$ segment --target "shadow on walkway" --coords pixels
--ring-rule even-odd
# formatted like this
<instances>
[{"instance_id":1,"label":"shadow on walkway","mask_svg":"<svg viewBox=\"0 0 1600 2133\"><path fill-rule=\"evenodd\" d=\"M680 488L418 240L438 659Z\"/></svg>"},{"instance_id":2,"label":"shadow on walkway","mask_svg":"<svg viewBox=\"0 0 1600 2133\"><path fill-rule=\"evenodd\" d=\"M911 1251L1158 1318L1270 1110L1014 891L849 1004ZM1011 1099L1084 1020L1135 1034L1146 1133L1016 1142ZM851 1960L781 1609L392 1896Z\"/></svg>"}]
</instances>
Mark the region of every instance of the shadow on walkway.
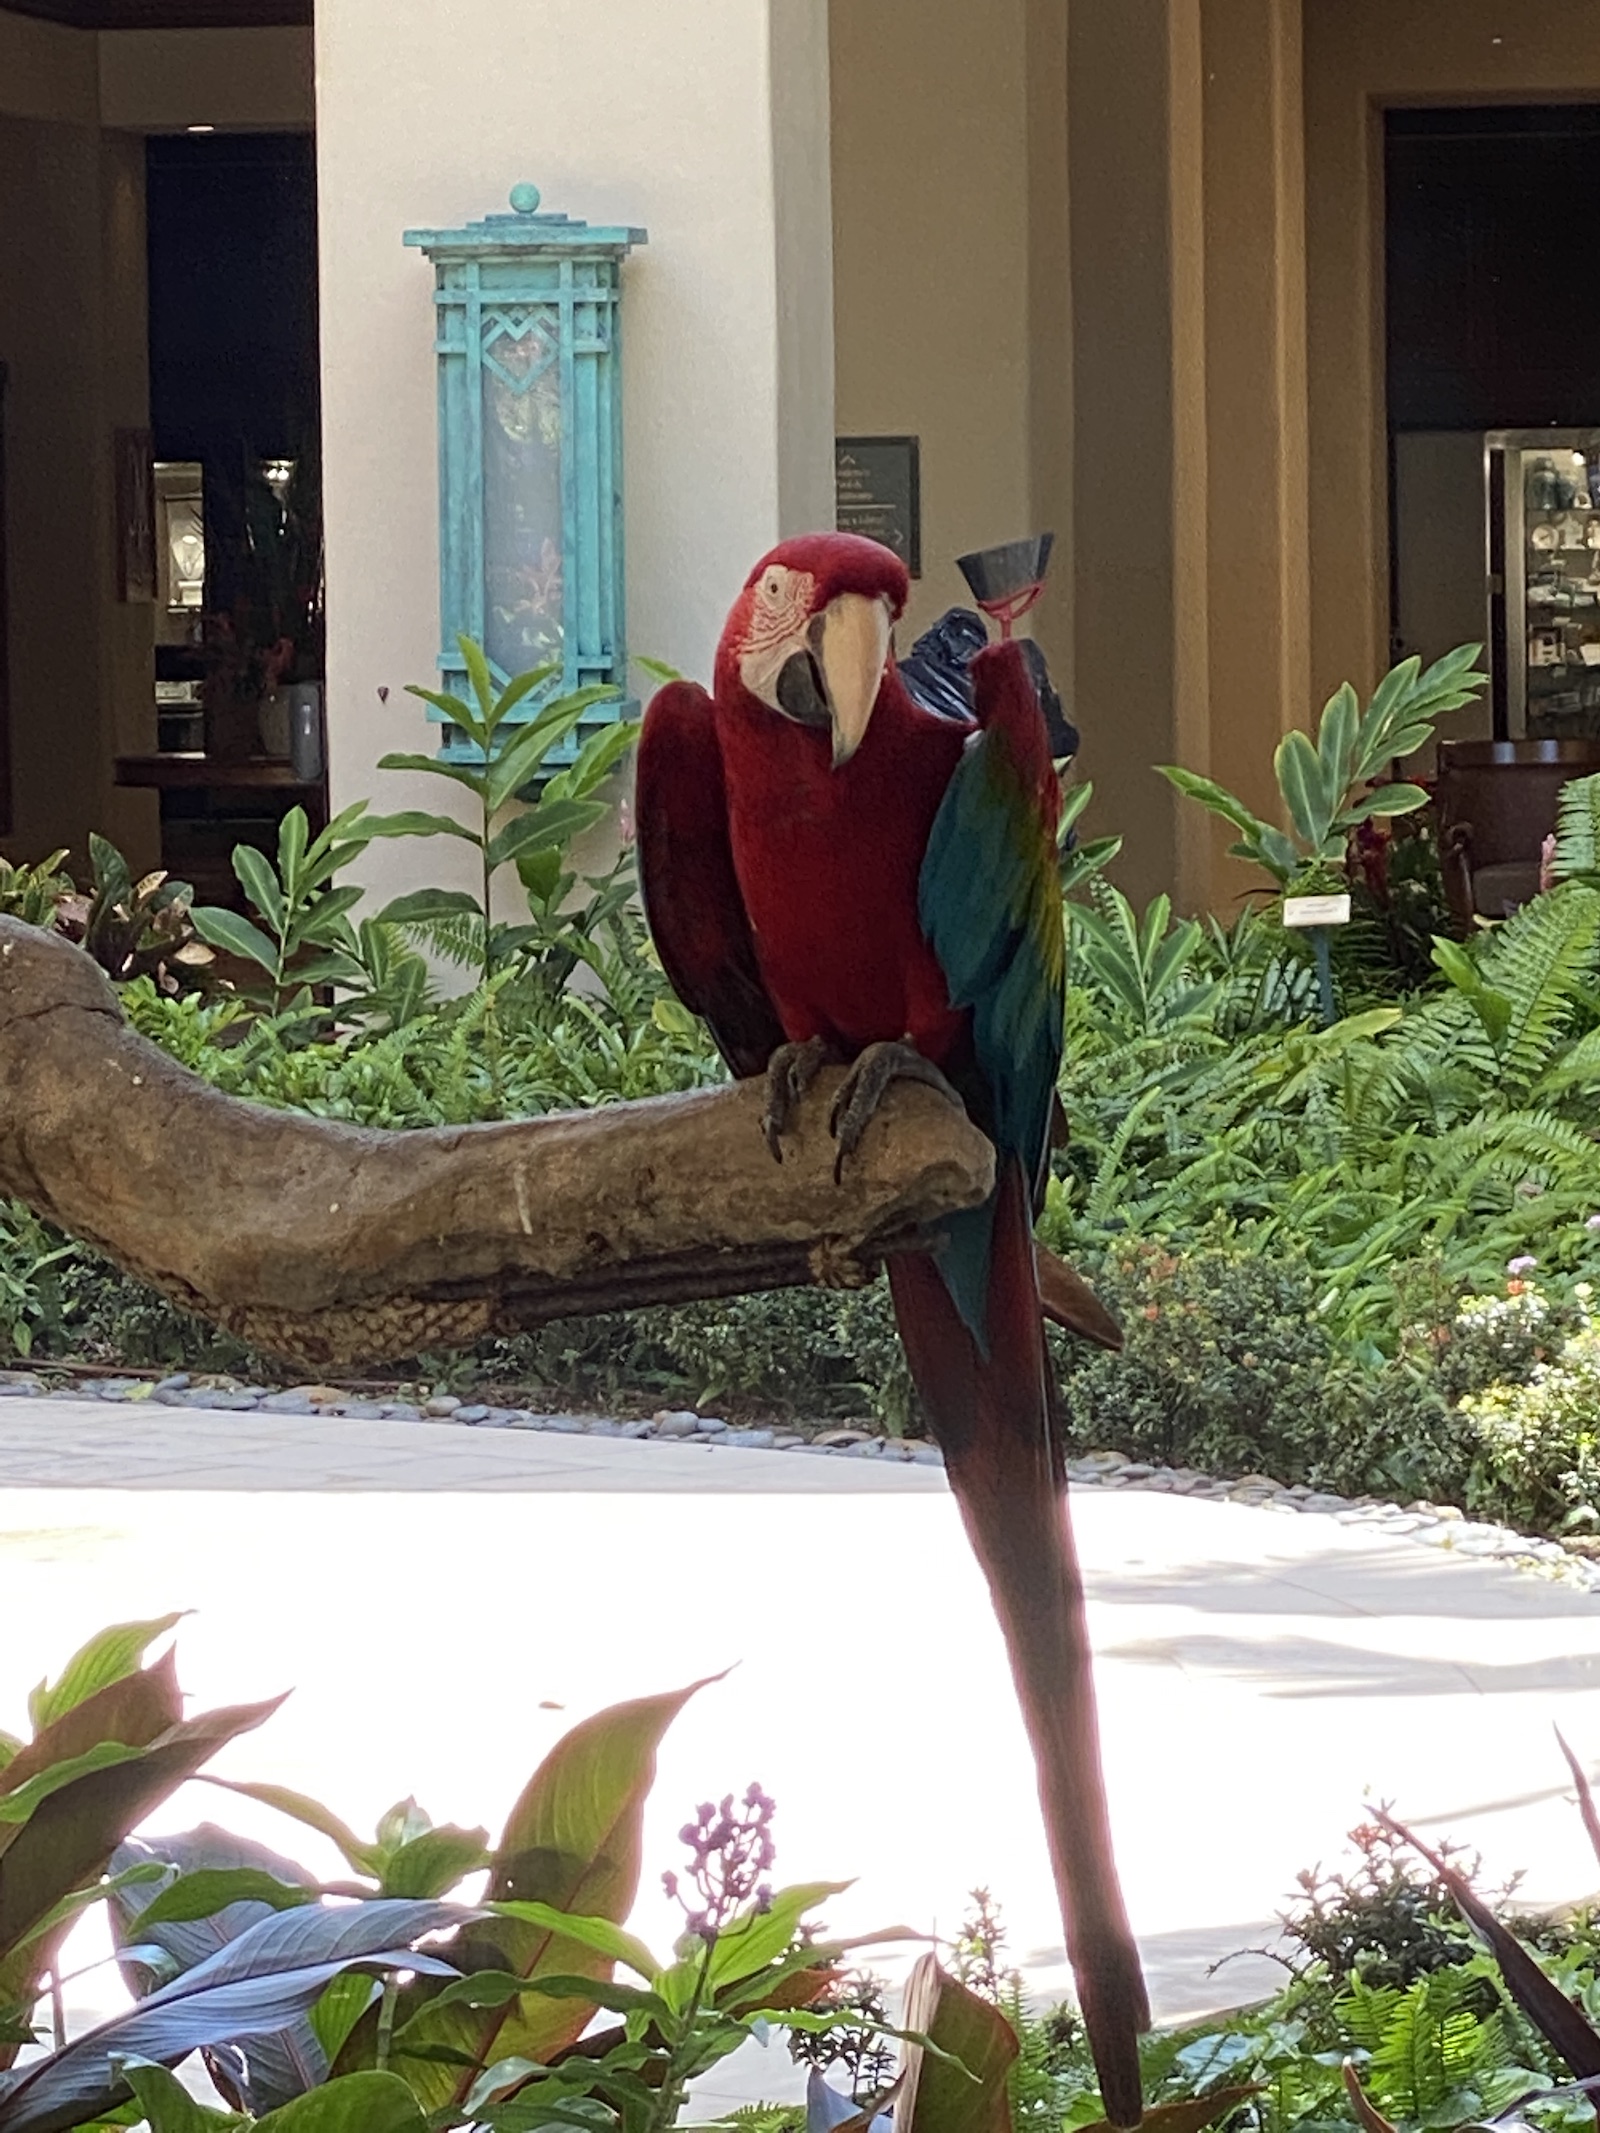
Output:
<instances>
[{"instance_id":1,"label":"shadow on walkway","mask_svg":"<svg viewBox=\"0 0 1600 2133\"><path fill-rule=\"evenodd\" d=\"M1094 1579L1094 1595L1101 1604L1119 1606L1150 1604L1179 1607L1201 1613L1249 1615L1404 1616L1458 1619L1600 1619L1600 1597L1544 1578L1506 1574L1507 1567L1398 1538L1386 1546L1347 1551L1332 1548L1288 1561L1243 1565L1235 1559L1104 1573Z\"/></svg>"}]
</instances>

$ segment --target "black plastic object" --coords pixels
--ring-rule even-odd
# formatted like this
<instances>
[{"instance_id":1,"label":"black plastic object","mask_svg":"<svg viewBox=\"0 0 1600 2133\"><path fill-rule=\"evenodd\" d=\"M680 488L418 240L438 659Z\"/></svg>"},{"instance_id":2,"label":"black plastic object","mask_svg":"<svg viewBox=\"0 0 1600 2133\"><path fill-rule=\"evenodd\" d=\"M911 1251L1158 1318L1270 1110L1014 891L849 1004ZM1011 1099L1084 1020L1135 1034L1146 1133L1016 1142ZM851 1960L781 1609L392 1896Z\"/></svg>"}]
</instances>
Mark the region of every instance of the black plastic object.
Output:
<instances>
[{"instance_id":1,"label":"black plastic object","mask_svg":"<svg viewBox=\"0 0 1600 2133\"><path fill-rule=\"evenodd\" d=\"M909 655L900 665L901 676L913 701L935 714L962 722L976 715L969 668L972 660L990 639L982 618L971 609L951 608L915 642ZM1078 731L1065 717L1060 696L1052 683L1042 648L1031 638L1019 640L1045 716L1052 756L1058 761L1076 756L1080 743Z\"/></svg>"},{"instance_id":2,"label":"black plastic object","mask_svg":"<svg viewBox=\"0 0 1600 2133\"><path fill-rule=\"evenodd\" d=\"M968 668L973 657L988 643L988 630L981 616L970 609L952 608L916 640L908 657L900 663L900 674L914 700L925 709L951 719L968 720L974 716L973 694Z\"/></svg>"}]
</instances>

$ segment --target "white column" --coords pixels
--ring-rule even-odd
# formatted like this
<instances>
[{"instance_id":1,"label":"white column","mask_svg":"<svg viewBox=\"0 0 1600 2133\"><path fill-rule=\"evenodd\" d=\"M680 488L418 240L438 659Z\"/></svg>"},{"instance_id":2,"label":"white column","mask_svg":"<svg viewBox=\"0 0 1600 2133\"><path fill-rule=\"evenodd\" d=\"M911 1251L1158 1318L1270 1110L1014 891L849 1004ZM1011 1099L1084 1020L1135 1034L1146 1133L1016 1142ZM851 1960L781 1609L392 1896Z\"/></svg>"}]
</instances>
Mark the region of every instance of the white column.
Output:
<instances>
[{"instance_id":1,"label":"white column","mask_svg":"<svg viewBox=\"0 0 1600 2133\"><path fill-rule=\"evenodd\" d=\"M626 475L630 646L705 678L724 613L752 563L782 534L831 521L833 397L826 0L340 0L318 0L317 32L330 753L334 806L374 790L372 764L385 749L431 747L434 739L402 685L432 680L437 642L436 440L431 267L399 240L407 226L450 226L502 209L514 181L536 182L548 209L649 230L649 244L624 267ZM402 880L409 855L402 845L373 855L372 878ZM375 788L385 810L422 797L386 775Z\"/></svg>"}]
</instances>

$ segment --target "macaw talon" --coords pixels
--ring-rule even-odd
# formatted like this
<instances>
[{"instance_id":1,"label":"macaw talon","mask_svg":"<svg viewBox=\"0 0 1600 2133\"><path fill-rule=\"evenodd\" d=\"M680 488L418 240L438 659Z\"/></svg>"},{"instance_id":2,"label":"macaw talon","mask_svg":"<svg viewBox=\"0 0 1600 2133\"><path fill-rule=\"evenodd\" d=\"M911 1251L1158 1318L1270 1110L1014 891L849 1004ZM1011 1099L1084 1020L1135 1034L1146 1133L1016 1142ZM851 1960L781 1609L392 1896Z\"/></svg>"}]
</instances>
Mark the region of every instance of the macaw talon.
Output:
<instances>
[{"instance_id":1,"label":"macaw talon","mask_svg":"<svg viewBox=\"0 0 1600 2133\"><path fill-rule=\"evenodd\" d=\"M780 1044L771 1054L766 1069L766 1105L762 1120L762 1133L774 1161L782 1162L782 1137L791 1130L801 1100L829 1060L830 1052L826 1040L818 1036L801 1042Z\"/></svg>"},{"instance_id":2,"label":"macaw talon","mask_svg":"<svg viewBox=\"0 0 1600 2133\"><path fill-rule=\"evenodd\" d=\"M866 1047L858 1056L837 1093L830 1118L830 1130L839 1142L835 1165L835 1182L842 1182L843 1164L856 1150L892 1081L901 1080L918 1082L935 1089L966 1115L964 1100L940 1069L907 1040L874 1043Z\"/></svg>"}]
</instances>

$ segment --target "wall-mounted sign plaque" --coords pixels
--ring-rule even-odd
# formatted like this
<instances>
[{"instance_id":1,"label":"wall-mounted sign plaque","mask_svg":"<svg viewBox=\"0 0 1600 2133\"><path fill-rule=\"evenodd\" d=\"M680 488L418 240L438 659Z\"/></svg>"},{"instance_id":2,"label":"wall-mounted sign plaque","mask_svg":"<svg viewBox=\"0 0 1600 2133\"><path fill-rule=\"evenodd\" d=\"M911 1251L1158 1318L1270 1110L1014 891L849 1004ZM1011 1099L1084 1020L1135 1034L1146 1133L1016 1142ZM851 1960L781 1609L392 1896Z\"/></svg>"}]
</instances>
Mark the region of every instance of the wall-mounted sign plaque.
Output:
<instances>
[{"instance_id":1,"label":"wall-mounted sign plaque","mask_svg":"<svg viewBox=\"0 0 1600 2133\"><path fill-rule=\"evenodd\" d=\"M836 442L836 522L839 530L864 535L890 548L906 565L913 579L921 576L921 544L919 439L915 436L837 437Z\"/></svg>"}]
</instances>

